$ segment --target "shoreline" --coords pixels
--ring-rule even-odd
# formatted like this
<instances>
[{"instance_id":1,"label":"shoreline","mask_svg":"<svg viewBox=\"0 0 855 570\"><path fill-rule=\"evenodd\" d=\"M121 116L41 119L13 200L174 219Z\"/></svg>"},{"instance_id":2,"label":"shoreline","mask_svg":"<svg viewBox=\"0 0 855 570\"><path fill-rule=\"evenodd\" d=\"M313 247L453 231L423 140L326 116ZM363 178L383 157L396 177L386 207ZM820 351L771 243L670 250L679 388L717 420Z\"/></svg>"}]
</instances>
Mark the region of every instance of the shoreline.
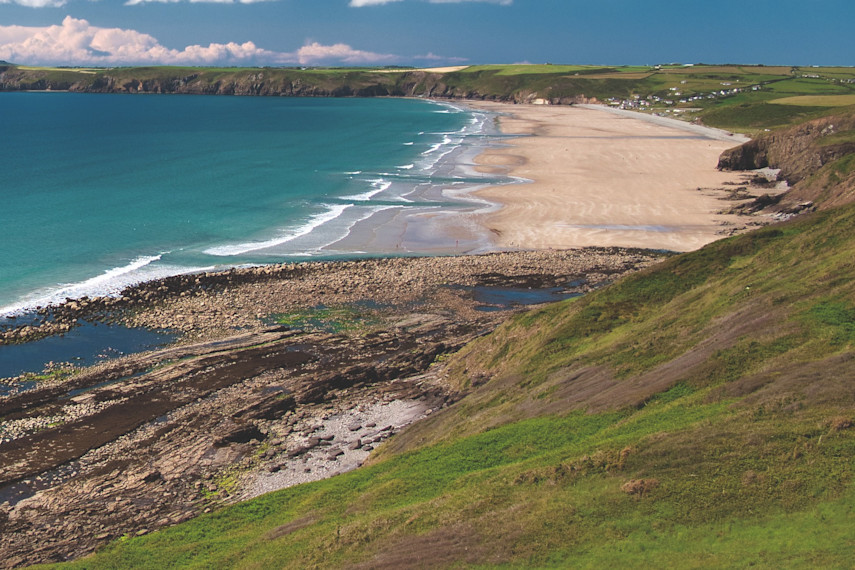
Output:
<instances>
[{"instance_id":1,"label":"shoreline","mask_svg":"<svg viewBox=\"0 0 855 570\"><path fill-rule=\"evenodd\" d=\"M121 536L146 533L259 494L357 468L378 445L409 424L453 403L462 396L461 387L448 383L445 358L527 307L579 295L657 262L662 257L647 251L594 248L579 250L495 253L475 256L419 257L271 265L195 276L177 276L139 286L118 302L93 301L68 313L69 318L105 311L128 325L172 328L184 334L182 340L164 348L109 360L69 375L36 382L34 388L0 397L0 465L0 526L6 539L0 546L1 568L83 556ZM123 508L135 504L147 505L145 509Z\"/></svg>"},{"instance_id":2,"label":"shoreline","mask_svg":"<svg viewBox=\"0 0 855 570\"><path fill-rule=\"evenodd\" d=\"M682 196L683 208L675 208L676 202L666 205L674 211L645 216L612 215L617 209L643 209L662 201L661 194L636 197L631 205L619 203L626 198L615 193L597 201L590 200L590 193L578 195L563 188L556 196L545 196L546 186L573 179L575 173L556 170L556 162L564 162L585 148L573 147L558 157L545 156L549 141L558 136L566 139L576 126L563 118L554 125L543 127L556 114L591 113L594 124L613 125L612 114L628 117L628 125L643 121L672 123L666 129L696 130L700 127L677 121L595 106L544 106L468 101L463 102L431 101L438 106L450 106L472 114L477 130L460 130L461 140L435 163L430 177L421 182L403 179L388 184L414 185L401 198L417 202L415 207L377 200L374 212L353 221L344 234L301 255L282 247L257 248L231 259L227 256L206 266L172 268L173 274L189 274L247 266L260 266L278 262L406 255L454 255L531 249L580 247L601 245L686 251L733 232L745 220L716 216L723 177L732 180L738 175L717 173L716 186L698 184L693 196ZM89 296L117 295L123 287L166 277L160 265L171 263L162 254L137 257L125 267L114 268L80 282L63 285L61 289L39 290L5 307L2 315L22 315L37 308ZM620 160L622 142L616 138L624 131L617 130L602 137ZM614 165L608 156L587 168L607 173ZM669 177L676 167L669 166L651 175L653 182ZM89 291L90 283L98 283L98 288L112 287L111 291ZM621 182L619 176L604 182L609 187ZM666 140L672 146L694 141ZM101 281L114 279L118 285L100 285ZM0 325L13 325L0 315ZM585 208L574 212L578 200ZM692 185L684 181L682 194ZM719 195L712 199L707 194L717 191ZM362 208L371 202L356 202Z\"/></svg>"},{"instance_id":3,"label":"shoreline","mask_svg":"<svg viewBox=\"0 0 855 570\"><path fill-rule=\"evenodd\" d=\"M494 252L477 255L394 256L272 264L166 277L126 288L120 297L71 301L52 309L52 321L64 326L86 317L137 327L172 330L181 337L164 348L113 358L66 376L40 381L34 387L0 397L0 413L7 421L0 433L0 463L10 466L0 477L0 518L10 539L0 547L6 566L80 557L121 536L145 534L249 497L357 468L392 434L458 400L466 391L448 381L444 358L532 305L578 296L659 261L664 254L635 248L568 248ZM503 213L496 209L492 213L451 215L452 223L473 224ZM433 231L449 232L440 215L419 222L427 240ZM508 157L517 147L505 145L484 152ZM539 183L535 182L501 187L510 191L527 189ZM526 302L535 290L548 296ZM130 504L146 504L147 509L124 509ZM476 190L478 200L493 187Z\"/></svg>"},{"instance_id":4,"label":"shoreline","mask_svg":"<svg viewBox=\"0 0 855 570\"><path fill-rule=\"evenodd\" d=\"M307 219L279 219L280 226L270 226L260 238L202 244L196 250L179 247L132 251L114 267L103 265L91 273L45 284L11 290L10 295L0 307L0 326L9 324L6 315L21 316L40 308L86 297L115 296L126 287L174 275L226 270L236 267L264 266L271 263L402 255L443 255L494 251L485 230L457 213L483 210L485 202L470 196L472 189L502 180L497 177L483 175L468 167L494 135L490 113L465 109L453 102L421 101L426 113L460 113L448 131L427 129L412 140L425 139L412 155L407 165L338 173L339 178L352 180L360 191L344 195L332 194L322 202L323 209Z\"/></svg>"},{"instance_id":5,"label":"shoreline","mask_svg":"<svg viewBox=\"0 0 855 570\"><path fill-rule=\"evenodd\" d=\"M345 236L325 246L330 255L310 256L298 260L283 254L277 260L229 264L177 273L171 277L206 275L246 267L267 267L278 262L341 261L387 257L466 255L497 252L592 247L596 246L685 251L762 223L720 213L729 190L721 186L746 176L740 173L720 173L709 163L718 157L718 147L735 141L715 130L721 140L680 136L684 132L703 133L703 128L678 121L595 106L543 106L469 101L447 105L484 115L471 121L479 125L473 145L462 140L436 162L437 179L412 188L409 194L430 193L424 200L434 200L437 205L411 210L389 206L352 225ZM627 180L625 170L641 166L637 156L643 156L644 146L652 144L673 154L674 149L689 149L689 160L696 164L699 155L706 162L663 191L648 188L674 176L679 167L660 157L658 167L643 174L647 185L630 201L614 189ZM65 334L75 322L69 319L27 330L36 313L36 308L18 313L18 319L0 318L0 346L50 334ZM171 278L161 275L151 279L142 279L109 294L96 296L104 307L112 306L125 290L133 291ZM83 293L65 302L46 305L52 313L64 314L64 307L89 298ZM591 181L591 174L606 173L587 191L574 187ZM699 181L714 182L716 186L690 188ZM27 335L13 336L13 331L25 331ZM582 157L574 163L576 153Z\"/></svg>"},{"instance_id":6,"label":"shoreline","mask_svg":"<svg viewBox=\"0 0 855 570\"><path fill-rule=\"evenodd\" d=\"M524 178L533 181L523 185L496 185L477 190L478 197L502 204L500 211L477 217L477 221L491 231L496 249L533 249L608 246L689 251L760 223L746 223L746 218L726 213L726 201L732 201L730 186L747 185L745 173L721 172L716 169L720 153L743 142L745 137L726 135L722 131L685 123L678 120L626 112L595 105L552 106L522 105L471 101L471 106L500 113L499 125L504 135L520 135L501 148L486 149L476 161L481 172Z\"/></svg>"}]
</instances>

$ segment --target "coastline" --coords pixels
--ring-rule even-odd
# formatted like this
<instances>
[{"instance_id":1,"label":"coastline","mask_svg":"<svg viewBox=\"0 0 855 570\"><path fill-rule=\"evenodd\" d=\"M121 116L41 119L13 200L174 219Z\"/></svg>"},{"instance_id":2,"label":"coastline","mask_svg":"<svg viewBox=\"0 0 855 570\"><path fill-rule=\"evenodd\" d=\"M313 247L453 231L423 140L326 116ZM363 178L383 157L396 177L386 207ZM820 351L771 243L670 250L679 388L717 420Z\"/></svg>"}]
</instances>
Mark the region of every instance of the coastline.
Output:
<instances>
[{"instance_id":1,"label":"coastline","mask_svg":"<svg viewBox=\"0 0 855 570\"><path fill-rule=\"evenodd\" d=\"M621 113L599 106L544 106L480 102L469 102L472 107L500 113L499 126L505 135L521 135L508 141L506 146L488 149L475 159L480 172L528 179L532 182L520 185L496 185L477 190L476 196L503 205L497 211L477 216L476 221L487 228L493 236L496 249L534 249L609 246L688 251L747 228L745 219L725 212L724 200L732 200L728 187L745 183L745 174L717 171L716 166L720 152L742 143L744 138L674 120L628 112Z\"/></svg>"},{"instance_id":2,"label":"coastline","mask_svg":"<svg viewBox=\"0 0 855 570\"><path fill-rule=\"evenodd\" d=\"M431 103L448 107L473 115L472 121L459 132L450 136L458 141L436 161L427 172L420 173L427 177L400 197L420 206L388 206L353 224L343 237L323 247L324 252L341 255L454 255L487 253L503 250L495 245L488 229L478 221L477 216L498 210L502 204L478 196L478 190L493 185L513 184L515 180L500 173L491 173L477 170L477 157L487 150L497 146L495 141L504 138L495 125L496 112L488 109L479 109L464 102L429 99Z\"/></svg>"},{"instance_id":3,"label":"coastline","mask_svg":"<svg viewBox=\"0 0 855 570\"><path fill-rule=\"evenodd\" d=\"M81 557L119 537L144 534L259 494L358 468L376 447L409 424L456 402L463 388L448 382L445 358L529 306L576 296L656 262L661 257L646 251L592 248L581 250L497 253L473 256L402 257L273 265L167 278L129 289L121 300L94 300L63 306L70 320L103 314L130 325L171 328L182 333L182 340L164 348L111 359L68 375L50 376L25 389L0 396L0 502L0 568Z\"/></svg>"},{"instance_id":4,"label":"coastline","mask_svg":"<svg viewBox=\"0 0 855 570\"><path fill-rule=\"evenodd\" d=\"M464 223L457 231L437 232L436 220L450 219L446 212L475 209L484 205L464 196L459 201L443 194L443 189L471 188L494 180L474 171L464 172L457 163L470 161L488 139L492 122L486 113L465 111L451 102L411 100L373 103L366 109L360 101L352 111L363 125L376 105L391 105L391 111L412 109L411 113L403 112L405 129L390 129L391 143L384 137L377 160L357 153L338 163L334 158L318 158L320 174L307 175L319 185L304 195L292 190L306 181L300 175L287 184L271 183L254 168L237 169L248 189L256 182L276 187L275 191L256 193L277 205L280 197L285 205L266 208L256 223L236 224L221 233L206 230L207 217L219 215L214 208L185 215L200 217L200 224L189 226L179 238L108 244L88 257L92 263L75 265L67 272L65 263L75 252L51 255L59 250L46 239L42 265L26 279L13 272L6 276L0 297L0 326L11 324L2 318L6 315L23 316L26 312L84 297L117 296L125 287L170 276L274 263L384 255L429 255L463 253L489 249L480 228ZM313 112L343 118L350 108L348 102L336 102L332 107L313 105ZM251 207L237 207L233 220L243 220L255 214ZM269 199L269 193L281 192L277 199ZM334 147L328 145L328 155L334 157ZM293 135L282 143L295 143ZM287 164L282 176L290 176ZM110 216L108 223L120 223ZM114 97L126 104L128 99Z\"/></svg>"},{"instance_id":5,"label":"coastline","mask_svg":"<svg viewBox=\"0 0 855 570\"><path fill-rule=\"evenodd\" d=\"M12 325L2 314L17 314L68 299L119 294L124 287L172 275L288 261L406 255L459 255L511 250L597 246L635 247L681 251L693 249L745 227L745 219L719 215L723 187L739 177L713 169L720 150L740 141L720 132L716 140L685 133L705 129L677 121L594 106L545 106L469 101L461 102L433 101L435 105L475 113L468 125L438 145L438 159L423 155L426 166L388 176L386 182L350 213L343 202L331 224L344 226L338 230L323 230L321 220L313 220L311 228L301 229L306 235L282 245L245 244L247 252L234 245L210 247L204 251L236 250L219 258L200 258L194 266L178 266L165 253L138 256L127 264L58 289L39 291L4 308L0 317L0 325ZM367 208L374 213L357 216L353 213Z\"/></svg>"}]
</instances>

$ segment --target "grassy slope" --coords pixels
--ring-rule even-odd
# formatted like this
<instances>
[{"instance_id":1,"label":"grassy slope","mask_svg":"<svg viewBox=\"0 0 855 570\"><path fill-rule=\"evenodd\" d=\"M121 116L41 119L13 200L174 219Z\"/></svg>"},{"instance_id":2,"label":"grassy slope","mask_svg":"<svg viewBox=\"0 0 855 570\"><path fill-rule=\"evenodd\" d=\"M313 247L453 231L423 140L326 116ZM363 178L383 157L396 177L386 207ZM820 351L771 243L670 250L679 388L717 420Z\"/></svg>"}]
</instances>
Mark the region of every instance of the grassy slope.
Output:
<instances>
[{"instance_id":1,"label":"grassy slope","mask_svg":"<svg viewBox=\"0 0 855 570\"><path fill-rule=\"evenodd\" d=\"M847 567L855 553L850 524L855 511L852 360L855 340L855 285L851 253L855 248L855 206L810 215L784 225L717 242L590 295L524 314L463 351L451 362L452 379L471 392L463 401L396 437L371 466L333 479L277 492L152 535L118 541L96 557L71 565L80 568L153 567L334 567L364 562L369 567L403 567L417 564L526 567L622 565L808 567Z\"/></svg>"}]
</instances>

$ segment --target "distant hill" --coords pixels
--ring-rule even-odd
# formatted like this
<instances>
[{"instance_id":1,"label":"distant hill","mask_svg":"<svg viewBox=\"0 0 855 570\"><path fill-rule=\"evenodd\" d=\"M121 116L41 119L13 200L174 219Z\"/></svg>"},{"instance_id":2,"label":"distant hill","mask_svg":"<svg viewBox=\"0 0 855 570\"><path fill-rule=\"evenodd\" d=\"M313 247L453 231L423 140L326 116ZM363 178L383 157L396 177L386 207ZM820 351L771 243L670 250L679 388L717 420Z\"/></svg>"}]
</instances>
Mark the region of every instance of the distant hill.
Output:
<instances>
[{"instance_id":1,"label":"distant hill","mask_svg":"<svg viewBox=\"0 0 855 570\"><path fill-rule=\"evenodd\" d=\"M599 102L614 106L664 114L750 134L827 115L841 106L855 105L855 68L804 68L788 66L727 65L603 66L545 65L490 65L440 69L328 68L221 68L199 67L56 68L11 66L0 74L0 91L23 90L63 90L106 93L176 93L257 96L366 97L383 96L436 98L454 100L491 100L518 103L570 104L581 102Z\"/></svg>"}]
</instances>

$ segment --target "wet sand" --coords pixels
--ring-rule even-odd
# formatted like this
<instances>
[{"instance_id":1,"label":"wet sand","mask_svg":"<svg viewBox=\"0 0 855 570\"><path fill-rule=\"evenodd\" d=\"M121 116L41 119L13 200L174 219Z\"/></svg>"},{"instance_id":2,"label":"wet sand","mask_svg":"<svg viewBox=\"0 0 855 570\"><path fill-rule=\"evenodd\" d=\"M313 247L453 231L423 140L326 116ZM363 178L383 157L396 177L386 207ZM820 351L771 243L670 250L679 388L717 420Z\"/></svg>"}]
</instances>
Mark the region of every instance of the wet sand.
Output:
<instances>
[{"instance_id":1,"label":"wet sand","mask_svg":"<svg viewBox=\"0 0 855 570\"><path fill-rule=\"evenodd\" d=\"M488 150L475 159L481 172L527 178L531 183L487 187L476 192L479 197L502 204L500 211L477 216L477 220L492 232L496 248L555 249L596 245L691 251L730 233L727 228L744 222L735 216L719 214L725 207L726 186L740 183L745 175L716 170L720 152L744 142L744 138L697 126L634 113L619 114L591 106L568 107L477 103L470 106L501 113L498 122L503 133L523 135L508 141L509 145Z\"/></svg>"}]
</instances>

